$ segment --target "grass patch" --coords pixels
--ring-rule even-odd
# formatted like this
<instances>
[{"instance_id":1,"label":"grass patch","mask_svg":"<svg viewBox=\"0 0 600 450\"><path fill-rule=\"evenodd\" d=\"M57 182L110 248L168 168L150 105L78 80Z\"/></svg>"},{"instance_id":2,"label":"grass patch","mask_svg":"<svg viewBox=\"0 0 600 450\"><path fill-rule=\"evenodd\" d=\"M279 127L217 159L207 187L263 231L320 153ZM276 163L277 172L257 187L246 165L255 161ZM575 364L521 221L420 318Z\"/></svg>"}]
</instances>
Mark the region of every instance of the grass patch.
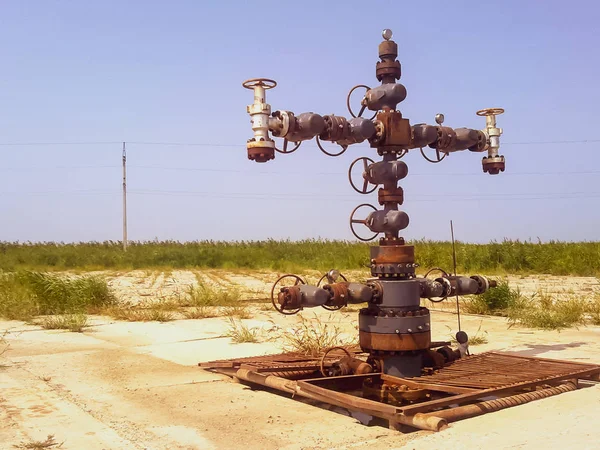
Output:
<instances>
[{"instance_id":1,"label":"grass patch","mask_svg":"<svg viewBox=\"0 0 600 450\"><path fill-rule=\"evenodd\" d=\"M83 332L86 326L88 326L88 319L86 315L82 314L64 314L66 315L48 316L43 317L35 323L46 329L64 329L73 332Z\"/></svg>"},{"instance_id":2,"label":"grass patch","mask_svg":"<svg viewBox=\"0 0 600 450\"><path fill-rule=\"evenodd\" d=\"M596 294L592 300L586 305L586 313L588 314L589 320L593 325L600 325L600 294Z\"/></svg>"},{"instance_id":3,"label":"grass patch","mask_svg":"<svg viewBox=\"0 0 600 450\"><path fill-rule=\"evenodd\" d=\"M115 307L106 309L103 313L115 319L132 322L144 322L151 321L166 322L175 320L176 316L174 312L170 310L161 309L161 307L139 308L121 306L123 307Z\"/></svg>"},{"instance_id":4,"label":"grass patch","mask_svg":"<svg viewBox=\"0 0 600 450\"><path fill-rule=\"evenodd\" d=\"M92 276L71 276L37 272L24 271L12 273L0 273L0 316L10 319L23 320L29 320L35 316L40 315L75 314L92 313L117 302L104 279Z\"/></svg>"},{"instance_id":5,"label":"grass patch","mask_svg":"<svg viewBox=\"0 0 600 450\"><path fill-rule=\"evenodd\" d=\"M245 325L240 321L236 321L233 317L229 317L230 324L226 336L231 338L232 342L237 343L252 343L259 342L259 339L258 339L260 331L258 328L250 328Z\"/></svg>"},{"instance_id":6,"label":"grass patch","mask_svg":"<svg viewBox=\"0 0 600 450\"><path fill-rule=\"evenodd\" d=\"M325 271L335 267L340 270L369 268L369 244L352 241L319 240L295 241L286 240L244 241L225 242L219 241L203 241L187 242L165 241L130 242L127 253L122 251L122 243L117 241L78 243L71 244L50 242L36 243L0 242L0 270L12 271L21 270L55 271L60 270L155 269L159 270L181 268L267 269L283 272L295 272L307 269ZM595 276L600 274L600 242L570 242L550 241L546 243L505 239L499 242L494 241L487 244L474 244L457 242L458 271L464 273L514 273ZM452 267L452 243L444 241L416 240L408 243L417 247L417 261L423 270L433 267Z\"/></svg>"},{"instance_id":7,"label":"grass patch","mask_svg":"<svg viewBox=\"0 0 600 450\"><path fill-rule=\"evenodd\" d=\"M521 298L520 292L511 288L506 280L497 280L497 287L492 288L480 295L474 296L469 296L462 301L461 307L465 313L487 315L499 315L503 316L507 315L509 309L517 305Z\"/></svg>"},{"instance_id":8,"label":"grass patch","mask_svg":"<svg viewBox=\"0 0 600 450\"><path fill-rule=\"evenodd\" d=\"M199 279L197 286L191 286L188 290L186 298L182 303L186 306L194 306L198 307L207 306L230 306L240 301L241 293L237 288L232 288L224 289L215 287Z\"/></svg>"},{"instance_id":9,"label":"grass patch","mask_svg":"<svg viewBox=\"0 0 600 450\"><path fill-rule=\"evenodd\" d=\"M196 307L183 311L183 316L187 319L201 319L218 317L218 312L214 308L202 306L200 307Z\"/></svg>"},{"instance_id":10,"label":"grass patch","mask_svg":"<svg viewBox=\"0 0 600 450\"><path fill-rule=\"evenodd\" d=\"M565 300L554 299L546 294L540 294L527 298L522 297L511 306L508 310L508 319L511 325L517 324L529 327L550 330L558 330L578 325L582 325L586 323L586 314L587 302L584 300L573 298Z\"/></svg>"},{"instance_id":11,"label":"grass patch","mask_svg":"<svg viewBox=\"0 0 600 450\"><path fill-rule=\"evenodd\" d=\"M355 344L355 339L348 339L344 337L341 329L337 326L322 322L316 315L310 321L300 314L299 317L300 322L294 326L289 330L281 332L277 338L282 340L285 351L294 351L315 357L323 353L326 349L336 346L345 346Z\"/></svg>"}]
</instances>

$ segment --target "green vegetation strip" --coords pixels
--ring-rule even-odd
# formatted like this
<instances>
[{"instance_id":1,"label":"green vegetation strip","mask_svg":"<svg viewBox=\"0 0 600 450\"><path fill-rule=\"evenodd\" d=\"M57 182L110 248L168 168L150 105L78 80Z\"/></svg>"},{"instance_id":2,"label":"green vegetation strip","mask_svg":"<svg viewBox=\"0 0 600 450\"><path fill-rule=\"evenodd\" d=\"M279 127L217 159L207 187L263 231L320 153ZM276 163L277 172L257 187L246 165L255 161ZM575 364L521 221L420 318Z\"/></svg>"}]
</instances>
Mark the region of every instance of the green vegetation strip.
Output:
<instances>
[{"instance_id":1,"label":"green vegetation strip","mask_svg":"<svg viewBox=\"0 0 600 450\"><path fill-rule=\"evenodd\" d=\"M22 243L0 242L0 270L13 271L21 269L49 271L54 270L96 270L113 269L180 268L268 269L290 272L309 269L326 270L334 267L343 270L369 268L368 244L347 241L314 240L294 241L259 241L222 242L216 241L180 242L169 241L131 242L127 252L122 252L121 243L115 241L68 244L60 243ZM467 273L519 273L592 276L600 274L600 242L582 242L574 243L553 241L545 243L506 240L484 244L457 243L458 270ZM416 259L422 268L440 267L450 271L452 267L452 254L450 242L421 240L410 243L416 246Z\"/></svg>"}]
</instances>

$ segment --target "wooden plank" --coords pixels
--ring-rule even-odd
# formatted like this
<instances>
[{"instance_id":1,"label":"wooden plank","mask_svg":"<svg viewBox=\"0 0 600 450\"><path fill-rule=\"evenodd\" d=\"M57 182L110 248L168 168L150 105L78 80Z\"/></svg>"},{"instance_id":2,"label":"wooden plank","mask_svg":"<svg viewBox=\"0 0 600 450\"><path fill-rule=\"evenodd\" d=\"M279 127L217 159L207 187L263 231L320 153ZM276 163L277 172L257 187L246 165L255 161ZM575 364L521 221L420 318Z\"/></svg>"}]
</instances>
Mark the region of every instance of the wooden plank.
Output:
<instances>
[{"instance_id":1,"label":"wooden plank","mask_svg":"<svg viewBox=\"0 0 600 450\"><path fill-rule=\"evenodd\" d=\"M447 398L429 401L407 406L399 408L403 414L410 415L440 407L442 407L461 402L465 402L478 399L485 396L499 396L508 392L541 384L552 381L573 378L579 378L591 375L600 371L600 366L592 369L536 380L522 382L503 387L486 389L481 390L477 392L452 396Z\"/></svg>"}]
</instances>

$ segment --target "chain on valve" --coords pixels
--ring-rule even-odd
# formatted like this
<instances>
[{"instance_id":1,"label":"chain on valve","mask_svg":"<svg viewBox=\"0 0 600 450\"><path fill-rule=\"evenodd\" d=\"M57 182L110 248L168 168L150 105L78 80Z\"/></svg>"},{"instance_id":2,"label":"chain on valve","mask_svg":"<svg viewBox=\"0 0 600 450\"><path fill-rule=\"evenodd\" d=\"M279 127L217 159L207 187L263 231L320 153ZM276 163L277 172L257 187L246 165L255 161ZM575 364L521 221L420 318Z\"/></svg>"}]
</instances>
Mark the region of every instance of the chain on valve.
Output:
<instances>
[{"instance_id":1,"label":"chain on valve","mask_svg":"<svg viewBox=\"0 0 600 450\"><path fill-rule=\"evenodd\" d=\"M367 157L356 158L349 167L348 176L352 188L359 193L368 194L376 191L381 210L370 204L361 204L351 212L349 222L350 228L357 240L370 241L382 234L378 245L370 246L370 265L372 278L365 283L351 282L336 270L326 273L316 286L309 285L299 276L290 274L280 277L272 287L271 298L274 308L282 314L294 314L305 308L320 306L329 310L338 310L349 304L365 304L359 313L359 340L361 349L370 355L366 362L348 360L348 354L338 366L351 373L375 371L402 377L420 376L423 367L441 367L447 362L464 356L468 343L465 332L460 332L459 349L453 350L447 346L437 346L431 340L431 322L429 310L420 304L422 298L437 302L458 295L479 295L494 287L495 283L483 276L453 276L441 269L430 270L424 277L417 277L414 246L406 244L399 233L409 225L409 216L399 208L404 202L404 192L398 183L409 175L408 166L402 158L412 150L418 149L427 162L438 163L452 153L464 150L488 154L482 158L483 172L496 175L505 170L505 159L499 152L502 129L497 127L497 116L505 111L500 108L490 108L477 111L476 115L485 117L484 129L456 128L445 126L443 113L435 116L435 125L411 123L397 107L408 95L405 86L399 83L401 72L397 43L392 40L392 31L386 28L379 46L379 59L374 70L379 86L357 85L350 90L346 102L351 118L307 112L299 113L283 110L271 111L265 93L277 85L275 81L263 77L244 81L243 87L254 90L254 102L247 107L254 136L247 141L248 159L262 164L274 159L276 152L284 154L296 151L304 141L315 139L320 150L331 156L339 156L351 145L367 141L380 157L379 162ZM351 95L359 89L364 92L357 115L351 107ZM326 141L338 145L338 151L327 151L322 144ZM357 182L353 176L355 166L362 169L362 179ZM273 137L284 139L279 149ZM371 118L362 117L367 109L373 113Z\"/></svg>"}]
</instances>

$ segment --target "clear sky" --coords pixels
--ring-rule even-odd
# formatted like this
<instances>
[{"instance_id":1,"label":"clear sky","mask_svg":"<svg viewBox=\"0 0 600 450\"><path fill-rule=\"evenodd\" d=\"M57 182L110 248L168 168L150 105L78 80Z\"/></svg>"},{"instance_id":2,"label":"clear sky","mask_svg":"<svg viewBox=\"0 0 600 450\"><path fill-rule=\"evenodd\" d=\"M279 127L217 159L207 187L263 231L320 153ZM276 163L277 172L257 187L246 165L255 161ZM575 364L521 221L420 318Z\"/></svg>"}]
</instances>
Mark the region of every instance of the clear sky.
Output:
<instances>
[{"instance_id":1,"label":"clear sky","mask_svg":"<svg viewBox=\"0 0 600 450\"><path fill-rule=\"evenodd\" d=\"M128 141L129 239L246 240L273 238L352 238L347 219L354 206L366 202L376 203L376 192L366 197L352 191L345 172L354 157L377 155L365 144L352 146L341 158L327 157L310 141L292 155L277 155L275 160L263 165L248 161L244 144L252 135L245 105L252 103L252 93L240 87L246 78L270 77L280 84L266 96L273 109L346 115L345 96L354 84L376 85L375 66L382 28L393 30L408 96L398 107L412 123L434 123L435 113L444 112L447 126L482 128L485 122L474 111L489 107L504 107L507 112L498 119L503 131L501 152L506 158L506 172L494 177L481 172L481 154L455 152L440 164L428 164L415 150L405 157L410 173L404 182L406 210L412 220L404 235L408 238L448 239L451 218L459 240L477 242L507 238L552 240L600 240L600 134L600 58L599 3L594 1L505 1L501 2L333 1L31 1L0 1L0 240L39 241L121 240L121 141Z\"/></svg>"}]
</instances>

